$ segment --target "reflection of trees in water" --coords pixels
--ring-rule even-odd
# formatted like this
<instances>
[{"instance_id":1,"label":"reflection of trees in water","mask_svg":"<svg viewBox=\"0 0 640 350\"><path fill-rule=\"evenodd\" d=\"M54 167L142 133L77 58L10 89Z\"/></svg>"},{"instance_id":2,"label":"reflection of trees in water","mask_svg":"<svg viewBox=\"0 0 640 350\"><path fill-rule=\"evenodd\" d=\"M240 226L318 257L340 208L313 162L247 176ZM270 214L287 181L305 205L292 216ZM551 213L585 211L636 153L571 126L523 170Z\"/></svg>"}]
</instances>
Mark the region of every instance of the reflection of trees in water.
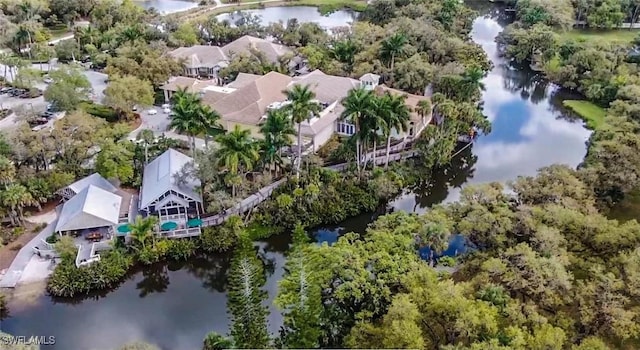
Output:
<instances>
[{"instance_id":1,"label":"reflection of trees in water","mask_svg":"<svg viewBox=\"0 0 640 350\"><path fill-rule=\"evenodd\" d=\"M489 1L483 0L478 0L474 1L465 1L465 5L477 12L481 16L489 18L495 20L500 26L504 27L511 23L515 20L515 12L509 12L504 10L510 7L504 4L493 3Z\"/></svg>"},{"instance_id":2,"label":"reflection of trees in water","mask_svg":"<svg viewBox=\"0 0 640 350\"><path fill-rule=\"evenodd\" d=\"M503 87L507 90L513 93L519 93L523 100L529 100L533 103L536 104L548 98L548 93L549 82L540 74L523 65L512 65L512 69L509 68L507 64L502 64L500 68L503 79Z\"/></svg>"},{"instance_id":3,"label":"reflection of trees in water","mask_svg":"<svg viewBox=\"0 0 640 350\"><path fill-rule=\"evenodd\" d=\"M454 158L448 166L432 170L430 178L421 182L411 190L415 196L415 203L414 212L417 207L424 208L429 208L444 201L448 196L450 188L456 188L460 187L473 177L475 163L477 162L477 157L472 152L472 146L465 149L458 155Z\"/></svg>"},{"instance_id":4,"label":"reflection of trees in water","mask_svg":"<svg viewBox=\"0 0 640 350\"><path fill-rule=\"evenodd\" d=\"M573 92L565 89L558 88L553 91L550 95L549 102L550 108L549 106L550 111L557 115L561 119L567 120L573 122L581 122L582 118L570 109L566 108L563 104L563 100L583 100L586 98L577 92Z\"/></svg>"},{"instance_id":5,"label":"reflection of trees in water","mask_svg":"<svg viewBox=\"0 0 640 350\"><path fill-rule=\"evenodd\" d=\"M142 280L136 284L136 289L140 290L139 297L145 297L150 294L155 293L162 293L166 291L170 283L168 272L167 264L163 263L159 263L145 267L142 271Z\"/></svg>"},{"instance_id":6,"label":"reflection of trees in water","mask_svg":"<svg viewBox=\"0 0 640 350\"><path fill-rule=\"evenodd\" d=\"M201 280L204 287L210 290L222 293L226 292L227 284L227 272L229 269L232 256L232 253L226 253L222 254L218 253L214 254L208 254L202 253L191 259L184 265L189 273Z\"/></svg>"}]
</instances>

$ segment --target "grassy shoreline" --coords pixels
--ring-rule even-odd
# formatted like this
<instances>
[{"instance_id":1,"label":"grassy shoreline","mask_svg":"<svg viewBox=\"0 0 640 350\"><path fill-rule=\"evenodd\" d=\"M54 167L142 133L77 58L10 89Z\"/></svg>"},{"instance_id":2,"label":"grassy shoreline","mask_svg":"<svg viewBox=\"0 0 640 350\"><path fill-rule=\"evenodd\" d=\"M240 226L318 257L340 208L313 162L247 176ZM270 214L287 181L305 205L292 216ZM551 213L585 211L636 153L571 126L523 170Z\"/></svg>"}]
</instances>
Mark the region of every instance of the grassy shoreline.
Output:
<instances>
[{"instance_id":1,"label":"grassy shoreline","mask_svg":"<svg viewBox=\"0 0 640 350\"><path fill-rule=\"evenodd\" d=\"M595 130L603 126L605 123L606 110L596 105L591 102L582 100L566 100L562 102L564 106L571 110L583 119L589 129Z\"/></svg>"},{"instance_id":2,"label":"grassy shoreline","mask_svg":"<svg viewBox=\"0 0 640 350\"><path fill-rule=\"evenodd\" d=\"M613 29L607 30L585 29L573 29L568 31L557 33L562 41L566 41L571 40L589 42L604 42L625 44L633 41L640 33L640 29Z\"/></svg>"}]
</instances>

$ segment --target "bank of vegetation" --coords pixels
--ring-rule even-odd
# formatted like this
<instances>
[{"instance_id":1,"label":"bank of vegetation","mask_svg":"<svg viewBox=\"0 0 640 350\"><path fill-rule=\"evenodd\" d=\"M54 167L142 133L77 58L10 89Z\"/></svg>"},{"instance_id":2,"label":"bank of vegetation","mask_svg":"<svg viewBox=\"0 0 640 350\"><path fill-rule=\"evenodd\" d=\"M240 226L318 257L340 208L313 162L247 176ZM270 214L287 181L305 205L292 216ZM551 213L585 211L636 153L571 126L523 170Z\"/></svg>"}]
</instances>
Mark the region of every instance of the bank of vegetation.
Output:
<instances>
[{"instance_id":1,"label":"bank of vegetation","mask_svg":"<svg viewBox=\"0 0 640 350\"><path fill-rule=\"evenodd\" d=\"M522 1L517 4L517 21L508 27L498 39L505 55L518 62L531 62L541 69L547 78L563 87L581 93L592 103L606 110L604 116L598 107L569 102L595 129L590 139L588 153L579 171L586 183L594 189L600 208L604 210L624 200L626 196L637 188L636 178L640 172L640 160L637 156L640 146L637 129L640 125L637 111L640 106L639 90L640 72L636 55L635 42L625 43L607 40L589 41L563 40L558 33L571 28L573 21L587 18L587 25L593 28L608 28L626 19L634 23L638 14L637 4L609 0L598 2L592 7L584 8L582 2L553 2L557 7L548 7L545 1Z\"/></svg>"}]
</instances>

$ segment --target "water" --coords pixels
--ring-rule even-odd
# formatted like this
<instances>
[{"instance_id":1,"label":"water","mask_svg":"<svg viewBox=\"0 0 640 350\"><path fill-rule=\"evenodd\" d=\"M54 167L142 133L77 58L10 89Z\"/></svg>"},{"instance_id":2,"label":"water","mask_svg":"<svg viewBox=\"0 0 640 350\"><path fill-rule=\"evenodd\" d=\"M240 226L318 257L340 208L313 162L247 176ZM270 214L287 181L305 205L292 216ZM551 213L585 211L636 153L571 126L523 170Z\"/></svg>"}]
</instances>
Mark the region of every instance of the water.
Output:
<instances>
[{"instance_id":1,"label":"water","mask_svg":"<svg viewBox=\"0 0 640 350\"><path fill-rule=\"evenodd\" d=\"M230 258L223 256L195 259L187 264L163 264L137 272L114 291L84 299L58 301L44 296L27 306L10 308L11 316L2 322L1 330L18 335L56 335L57 345L42 349L84 350L91 349L112 349L126 342L141 339L158 344L164 349L187 350L200 348L203 337L211 330L227 333L229 320L226 311L226 273ZM451 166L438 172L432 181L416 186L391 204L391 209L421 212L432 205L457 199L463 185L491 181L507 181L519 175L533 175L539 167L556 163L564 163L575 167L584 157L589 133L579 121L571 120L558 105L564 96L530 72L510 70L497 56L493 39L505 23L493 12L491 17L480 18L474 23L473 39L484 47L496 66L485 80L486 90L483 96L485 112L493 123L493 131L490 135L481 137L473 147L467 149L454 159ZM266 289L272 299L277 289L277 282L283 274L284 255L289 243L287 235L279 235L261 243L260 252L267 264L268 275ZM350 231L362 232L376 214L364 214L335 226L319 228L315 232L318 239L332 244L340 234ZM294 14L296 7L262 9L263 22L289 18L276 13ZM280 315L269 302L271 310L269 325L271 332L276 333L281 323ZM449 249L451 256L465 248L459 237L453 237Z\"/></svg>"},{"instance_id":2,"label":"water","mask_svg":"<svg viewBox=\"0 0 640 350\"><path fill-rule=\"evenodd\" d=\"M323 28L332 28L344 26L348 26L356 20L357 16L356 12L348 10L342 10L333 12L327 15L322 15L316 7L302 6L294 6L290 7L271 7L262 9L250 10L243 10L242 12L255 16L259 16L261 25L267 25L271 23L283 22L285 25L289 19L297 19L299 23L310 22L316 23ZM219 20L227 20L232 24L242 17L236 12L223 14L216 16Z\"/></svg>"},{"instance_id":3,"label":"water","mask_svg":"<svg viewBox=\"0 0 640 350\"><path fill-rule=\"evenodd\" d=\"M162 14L166 14L183 11L193 8L198 6L198 2L194 1L182 0L140 0L134 2L145 9L149 9L154 8L158 13Z\"/></svg>"}]
</instances>

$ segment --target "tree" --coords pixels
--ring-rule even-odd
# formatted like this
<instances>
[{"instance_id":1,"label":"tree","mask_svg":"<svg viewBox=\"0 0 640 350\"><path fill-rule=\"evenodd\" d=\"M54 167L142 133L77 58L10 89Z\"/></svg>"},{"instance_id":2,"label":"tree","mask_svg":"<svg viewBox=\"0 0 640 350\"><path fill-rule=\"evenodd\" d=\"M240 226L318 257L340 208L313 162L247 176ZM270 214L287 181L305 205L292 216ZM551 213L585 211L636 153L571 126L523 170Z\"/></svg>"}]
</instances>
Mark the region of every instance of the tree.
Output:
<instances>
[{"instance_id":1,"label":"tree","mask_svg":"<svg viewBox=\"0 0 640 350\"><path fill-rule=\"evenodd\" d=\"M17 226L22 224L24 217L24 208L37 203L25 187L19 184L12 184L7 186L3 193L0 195L1 203L8 211L9 217L13 226Z\"/></svg>"},{"instance_id":2,"label":"tree","mask_svg":"<svg viewBox=\"0 0 640 350\"><path fill-rule=\"evenodd\" d=\"M207 105L202 104L200 100L198 100L199 105L197 109L197 119L205 133L204 142L205 140L205 147L208 148L208 144L209 136L215 137L225 132L224 128L219 122L221 115L216 111L211 108Z\"/></svg>"},{"instance_id":3,"label":"tree","mask_svg":"<svg viewBox=\"0 0 640 350\"><path fill-rule=\"evenodd\" d=\"M55 250L63 261L74 261L76 257L78 249L72 237L66 235L60 237L54 246Z\"/></svg>"},{"instance_id":4,"label":"tree","mask_svg":"<svg viewBox=\"0 0 640 350\"><path fill-rule=\"evenodd\" d=\"M230 339L219 334L215 332L209 332L204 340L203 350L224 350L233 348L233 341Z\"/></svg>"},{"instance_id":5,"label":"tree","mask_svg":"<svg viewBox=\"0 0 640 350\"><path fill-rule=\"evenodd\" d=\"M625 14L621 6L621 2L616 0L603 0L587 17L587 21L590 27L599 28L611 28L620 25L625 18Z\"/></svg>"},{"instance_id":6,"label":"tree","mask_svg":"<svg viewBox=\"0 0 640 350\"><path fill-rule=\"evenodd\" d=\"M285 266L285 274L279 286L279 292L274 303L284 312L284 324L280 332L279 346L290 349L319 348L319 338L322 332L320 319L322 310L321 299L321 289L312 272L308 258L305 254L305 248L308 244L308 237L302 226L297 224L293 234L294 240L292 249Z\"/></svg>"},{"instance_id":7,"label":"tree","mask_svg":"<svg viewBox=\"0 0 640 350\"><path fill-rule=\"evenodd\" d=\"M390 120L391 108L390 98L373 96L371 103L372 103L373 114L364 116L365 118L360 128L362 134L362 138L366 145L370 139L373 144L372 156L373 168L377 167L376 166L377 143L380 130L381 132L390 129L386 124L387 120ZM366 158L364 168L368 161Z\"/></svg>"},{"instance_id":8,"label":"tree","mask_svg":"<svg viewBox=\"0 0 640 350\"><path fill-rule=\"evenodd\" d=\"M292 121L297 124L298 128L297 134L297 143L296 176L300 177L300 169L302 161L302 135L301 126L302 122L307 121L312 118L317 116L321 109L320 105L315 99L315 93L310 88L310 86L295 85L290 89L282 92L287 95L287 99L291 103L285 107L291 115Z\"/></svg>"},{"instance_id":9,"label":"tree","mask_svg":"<svg viewBox=\"0 0 640 350\"><path fill-rule=\"evenodd\" d=\"M153 236L155 235L154 229L157 224L158 218L154 216L150 216L143 218L142 216L138 215L133 223L129 224L131 230L129 235L134 242L134 247L140 246L138 249L144 250L149 240L153 240Z\"/></svg>"},{"instance_id":10,"label":"tree","mask_svg":"<svg viewBox=\"0 0 640 350\"><path fill-rule=\"evenodd\" d=\"M134 175L133 158L134 155L130 148L130 143L120 142L116 143L111 141L108 141L101 144L101 149L96 158L95 165L95 170L107 179L116 179L123 183L130 183L133 179Z\"/></svg>"},{"instance_id":11,"label":"tree","mask_svg":"<svg viewBox=\"0 0 640 350\"><path fill-rule=\"evenodd\" d=\"M280 109L275 110L268 110L265 122L261 125L260 130L264 138L262 145L262 158L265 163L274 166L276 174L277 175L278 168L282 166L281 149L292 144L291 137L296 134L296 132L293 127L292 120L286 112Z\"/></svg>"},{"instance_id":12,"label":"tree","mask_svg":"<svg viewBox=\"0 0 640 350\"><path fill-rule=\"evenodd\" d=\"M407 43L407 38L404 34L400 33L395 33L390 37L382 42L381 51L382 57L388 60L391 73L391 79L393 82L395 62L396 58L404 53L404 47Z\"/></svg>"},{"instance_id":13,"label":"tree","mask_svg":"<svg viewBox=\"0 0 640 350\"><path fill-rule=\"evenodd\" d=\"M204 127L198 115L201 110L199 99L195 94L189 93L184 90L179 90L173 97L173 113L169 127L176 130L179 133L184 133L188 135L191 141L190 144L192 152L195 157L195 152L196 148L195 143L195 136L200 133L204 132Z\"/></svg>"},{"instance_id":14,"label":"tree","mask_svg":"<svg viewBox=\"0 0 640 350\"><path fill-rule=\"evenodd\" d=\"M366 116L374 114L372 103L374 96L372 92L361 87L350 90L348 94L341 102L344 107L341 117L348 120L355 125L356 149L356 162L359 174L361 174L362 150L361 148L360 127L363 120Z\"/></svg>"},{"instance_id":15,"label":"tree","mask_svg":"<svg viewBox=\"0 0 640 350\"><path fill-rule=\"evenodd\" d=\"M184 22L178 27L176 31L172 33L172 37L175 41L178 46L192 46L198 44L198 39L195 28L194 29L193 25L187 22Z\"/></svg>"},{"instance_id":16,"label":"tree","mask_svg":"<svg viewBox=\"0 0 640 350\"><path fill-rule=\"evenodd\" d=\"M15 83L19 87L27 89L32 89L36 83L40 82L42 79L41 71L33 68L21 68L16 75Z\"/></svg>"},{"instance_id":17,"label":"tree","mask_svg":"<svg viewBox=\"0 0 640 350\"><path fill-rule=\"evenodd\" d=\"M16 170L14 165L12 161L3 155L0 155L0 183L6 191L7 186L12 183L15 179L16 174Z\"/></svg>"},{"instance_id":18,"label":"tree","mask_svg":"<svg viewBox=\"0 0 640 350\"><path fill-rule=\"evenodd\" d=\"M66 65L62 65L57 69L49 73L50 77L53 81L47 88L44 93L45 100L55 105L57 110L68 111L74 110L83 101L88 99L91 89L91 85L85 75L77 69Z\"/></svg>"},{"instance_id":19,"label":"tree","mask_svg":"<svg viewBox=\"0 0 640 350\"><path fill-rule=\"evenodd\" d=\"M55 50L56 56L61 62L74 62L80 57L81 53L80 48L76 40L62 40L55 46Z\"/></svg>"},{"instance_id":20,"label":"tree","mask_svg":"<svg viewBox=\"0 0 640 350\"><path fill-rule=\"evenodd\" d=\"M219 145L218 158L219 156L219 166L224 167L230 176L237 177L240 171L248 171L252 170L256 162L259 158L259 153L257 149L257 143L251 138L249 130L243 129L236 125L233 131L223 135L219 135L216 140ZM232 196L235 196L235 181L232 184Z\"/></svg>"},{"instance_id":21,"label":"tree","mask_svg":"<svg viewBox=\"0 0 640 350\"><path fill-rule=\"evenodd\" d=\"M387 139L385 167L388 167L390 157L391 141L391 131L393 130L405 132L408 130L408 125L410 118L410 114L411 112L405 101L406 99L406 95L399 95L395 96L390 94L384 97L389 100L389 113L385 116L385 134ZM419 101L419 107L422 102L429 102L426 100Z\"/></svg>"},{"instance_id":22,"label":"tree","mask_svg":"<svg viewBox=\"0 0 640 350\"><path fill-rule=\"evenodd\" d=\"M267 347L269 340L266 322L267 309L263 304L267 297L267 293L263 289L265 281L262 262L257 258L256 253L250 240L247 236L241 236L239 242L237 250L231 263L229 274L227 305L231 315L232 324L230 334L235 345L239 348L257 349Z\"/></svg>"},{"instance_id":23,"label":"tree","mask_svg":"<svg viewBox=\"0 0 640 350\"><path fill-rule=\"evenodd\" d=\"M105 96L104 103L118 111L122 115L129 116L134 106L138 104L145 106L153 105L154 97L153 89L150 83L133 76L127 76L119 77L112 77L104 92Z\"/></svg>"}]
</instances>

